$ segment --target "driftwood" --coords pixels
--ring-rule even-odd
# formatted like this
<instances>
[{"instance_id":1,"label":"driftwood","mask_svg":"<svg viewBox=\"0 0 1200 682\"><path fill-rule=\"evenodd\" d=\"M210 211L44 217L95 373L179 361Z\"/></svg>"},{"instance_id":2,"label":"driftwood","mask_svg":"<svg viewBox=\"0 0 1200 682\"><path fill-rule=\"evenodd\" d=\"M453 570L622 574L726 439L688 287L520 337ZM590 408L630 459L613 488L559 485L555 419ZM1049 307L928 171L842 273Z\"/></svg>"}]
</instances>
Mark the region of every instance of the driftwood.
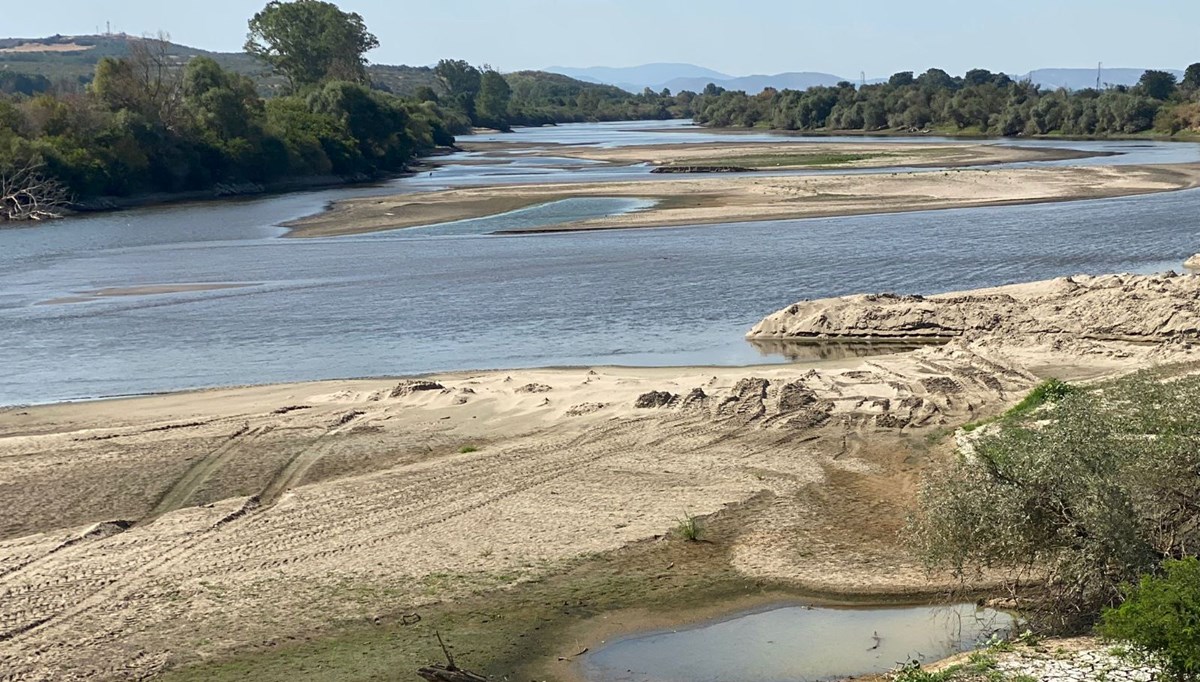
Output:
<instances>
[{"instance_id":1,"label":"driftwood","mask_svg":"<svg viewBox=\"0 0 1200 682\"><path fill-rule=\"evenodd\" d=\"M447 665L436 664L420 668L417 673L421 678L430 682L488 682L487 678L472 672L458 668L450 652L441 637L440 632L436 632L437 639L447 659Z\"/></svg>"},{"instance_id":2,"label":"driftwood","mask_svg":"<svg viewBox=\"0 0 1200 682\"><path fill-rule=\"evenodd\" d=\"M48 220L62 217L70 198L67 189L55 179L44 175L42 165L31 163L19 167L0 168L0 221Z\"/></svg>"}]
</instances>

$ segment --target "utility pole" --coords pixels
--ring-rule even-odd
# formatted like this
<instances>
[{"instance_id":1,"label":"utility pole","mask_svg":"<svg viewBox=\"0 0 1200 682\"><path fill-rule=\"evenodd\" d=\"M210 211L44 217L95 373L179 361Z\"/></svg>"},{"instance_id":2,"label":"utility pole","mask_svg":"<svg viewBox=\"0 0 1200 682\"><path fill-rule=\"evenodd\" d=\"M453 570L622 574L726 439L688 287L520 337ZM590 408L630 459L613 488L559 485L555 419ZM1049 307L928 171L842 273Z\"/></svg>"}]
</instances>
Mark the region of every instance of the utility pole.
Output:
<instances>
[{"instance_id":1,"label":"utility pole","mask_svg":"<svg viewBox=\"0 0 1200 682\"><path fill-rule=\"evenodd\" d=\"M866 84L865 71L860 71L860 88L865 87Z\"/></svg>"},{"instance_id":2,"label":"utility pole","mask_svg":"<svg viewBox=\"0 0 1200 682\"><path fill-rule=\"evenodd\" d=\"M1102 82L1102 62L1098 62L1097 74L1096 81L1096 90L1100 90Z\"/></svg>"}]
</instances>

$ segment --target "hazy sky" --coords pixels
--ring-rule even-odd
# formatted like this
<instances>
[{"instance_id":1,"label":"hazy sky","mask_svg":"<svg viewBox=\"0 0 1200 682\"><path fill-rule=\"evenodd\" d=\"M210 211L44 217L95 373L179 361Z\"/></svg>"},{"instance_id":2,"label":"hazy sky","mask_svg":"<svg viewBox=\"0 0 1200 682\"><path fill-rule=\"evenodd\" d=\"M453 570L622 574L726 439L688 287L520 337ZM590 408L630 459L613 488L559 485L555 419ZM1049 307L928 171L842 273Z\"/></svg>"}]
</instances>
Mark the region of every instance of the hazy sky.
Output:
<instances>
[{"instance_id":1,"label":"hazy sky","mask_svg":"<svg viewBox=\"0 0 1200 682\"><path fill-rule=\"evenodd\" d=\"M1195 33L1200 23L1200 1L1187 0L1007 0L998 3L973 0L849 0L395 0L343 0L337 3L345 10L360 12L383 45L369 56L377 63L430 64L443 57L462 58L506 71L551 66L624 66L652 62L691 62L733 75L790 71L823 71L854 78L864 70L870 78L936 66L957 74L975 66L1019 74L1038 67L1090 67L1102 60L1106 66L1181 68L1200 59ZM1 11L0 34L19 37L89 33L111 21L114 29L137 35L165 30L177 42L213 50L239 51L245 36L247 20L266 0L2 0L0 8L21 6L21 11Z\"/></svg>"}]
</instances>

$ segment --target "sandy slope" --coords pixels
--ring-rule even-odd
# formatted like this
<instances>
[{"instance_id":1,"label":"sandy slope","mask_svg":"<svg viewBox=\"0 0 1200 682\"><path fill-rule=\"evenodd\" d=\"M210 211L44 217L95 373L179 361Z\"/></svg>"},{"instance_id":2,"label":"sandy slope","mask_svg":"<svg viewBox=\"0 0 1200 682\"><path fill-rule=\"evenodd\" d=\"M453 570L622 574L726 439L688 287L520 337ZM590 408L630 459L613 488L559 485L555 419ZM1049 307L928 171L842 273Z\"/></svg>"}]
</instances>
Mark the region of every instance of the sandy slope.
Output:
<instances>
[{"instance_id":1,"label":"sandy slope","mask_svg":"<svg viewBox=\"0 0 1200 682\"><path fill-rule=\"evenodd\" d=\"M558 200L579 197L632 197L659 200L659 206L645 211L541 228L533 231L556 231L712 224L1069 200L1132 195L1193 187L1200 183L1200 166L1179 165L1173 166L1103 166L1014 169L960 169L941 172L914 172L846 175L764 176L690 176L665 180L480 187L392 197L372 197L339 202L329 211L292 223L291 237L335 236L401 228L485 216Z\"/></svg>"}]
</instances>

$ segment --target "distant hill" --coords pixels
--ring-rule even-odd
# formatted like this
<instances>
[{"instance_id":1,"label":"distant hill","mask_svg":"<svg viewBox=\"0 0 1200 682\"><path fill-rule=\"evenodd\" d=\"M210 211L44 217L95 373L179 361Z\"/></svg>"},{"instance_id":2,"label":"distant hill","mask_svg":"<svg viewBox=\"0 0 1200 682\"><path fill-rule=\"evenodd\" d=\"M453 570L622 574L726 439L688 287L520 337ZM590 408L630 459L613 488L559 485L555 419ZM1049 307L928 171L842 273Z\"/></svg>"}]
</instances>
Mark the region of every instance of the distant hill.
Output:
<instances>
[{"instance_id":1,"label":"distant hill","mask_svg":"<svg viewBox=\"0 0 1200 682\"><path fill-rule=\"evenodd\" d=\"M53 82L88 83L92 78L97 64L103 57L124 57L130 54L130 45L143 38L121 34L114 35L56 36L35 39L13 38L0 38L0 71L47 77ZM212 58L225 68L252 78L264 95L269 95L284 84L283 79L271 73L270 69L254 58L244 53L229 53L213 52L168 42L167 54L180 66L198 55ZM372 64L367 68L374 87L400 95L412 95L419 87L428 86L438 90L439 85L432 67ZM594 89L601 98L610 99L615 91L613 87L542 72L530 71L520 73L520 80L527 88L539 81L546 81L546 87L576 94L582 90Z\"/></svg>"},{"instance_id":2,"label":"distant hill","mask_svg":"<svg viewBox=\"0 0 1200 682\"><path fill-rule=\"evenodd\" d=\"M616 86L631 92L640 93L646 86L659 91L669 81L682 78L703 79L705 83L715 80L728 80L731 76L709 69L690 64L666 63L656 63L630 67L591 67L583 68L551 66L543 71L560 74L587 82L607 84Z\"/></svg>"},{"instance_id":3,"label":"distant hill","mask_svg":"<svg viewBox=\"0 0 1200 682\"><path fill-rule=\"evenodd\" d=\"M710 82L727 90L744 91L750 94L757 94L767 88L801 90L819 86L832 86L842 81L851 80L836 75L816 72L795 72L772 75L756 75L718 80L698 78L677 78L662 84L673 92L688 90L700 93Z\"/></svg>"},{"instance_id":4,"label":"distant hill","mask_svg":"<svg viewBox=\"0 0 1200 682\"><path fill-rule=\"evenodd\" d=\"M1022 77L1046 89L1064 88L1075 90L1096 87L1097 70L1084 68L1049 68L1034 70ZM1100 71L1101 87L1122 85L1131 86L1136 84L1147 69L1143 68L1105 68ZM1162 69L1176 75L1177 78L1182 79L1184 72L1180 70Z\"/></svg>"},{"instance_id":5,"label":"distant hill","mask_svg":"<svg viewBox=\"0 0 1200 682\"><path fill-rule=\"evenodd\" d=\"M0 39L0 69L20 73L45 76L52 81L90 82L97 63L105 57L124 57L130 53L130 45L143 39L119 33L110 35L56 36L35 39L7 38ZM260 89L269 90L282 85L282 80L272 76L268 68L245 53L217 53L168 42L168 55L181 65L198 55L214 59L224 68L249 76L260 84Z\"/></svg>"},{"instance_id":6,"label":"distant hill","mask_svg":"<svg viewBox=\"0 0 1200 682\"><path fill-rule=\"evenodd\" d=\"M641 66L616 68L604 67L575 68L571 67L548 67L546 71L567 75L580 80L611 85L637 93L648 87L657 92L665 88L677 93L685 90L700 92L710 83L730 90L743 90L750 94L756 94L767 88L802 90L816 86L831 86L846 80L857 81L832 74L813 72L793 72L770 75L755 75L736 77L691 64L655 63Z\"/></svg>"},{"instance_id":7,"label":"distant hill","mask_svg":"<svg viewBox=\"0 0 1200 682\"><path fill-rule=\"evenodd\" d=\"M685 90L700 92L711 82L728 90L757 94L766 88L801 90L816 86L831 86L842 81L859 82L859 78L848 78L832 74L815 72L791 72L772 75L758 75L734 77L691 64L673 64L661 63L625 68L592 67L586 68L550 67L547 71L564 74L584 81L609 84L634 92L641 92L646 86L656 91L667 88L675 93ZM1067 88L1073 90L1095 87L1097 73L1095 69L1079 68L1036 69L1022 76L1012 75L1016 79L1028 79L1047 89ZM1102 86L1135 85L1146 68L1104 68L1101 75ZM1164 68L1182 79L1183 71ZM887 78L867 80L868 83L886 82Z\"/></svg>"},{"instance_id":8,"label":"distant hill","mask_svg":"<svg viewBox=\"0 0 1200 682\"><path fill-rule=\"evenodd\" d=\"M657 63L631 67L550 67L544 71L521 72L527 80L531 74L560 74L577 82L616 87L639 94L646 86L657 92L667 87L674 93L686 90L700 92L711 82L728 90L757 94L766 88L801 90L816 86L831 86L846 80L857 83L859 79L818 72L801 72L735 77L692 64ZM90 83L97 63L104 57L121 57L129 54L129 46L142 38L120 34L111 35L55 36L34 39L0 38L0 71L47 77L51 82ZM283 81L260 62L246 54L213 52L169 42L168 54L182 65L195 56L211 57L224 68L243 74L255 80L263 94L269 94L283 85ZM422 86L438 87L432 68L395 65L370 65L368 71L375 86L400 95L409 95ZM1036 69L1022 76L1047 89L1082 89L1096 86L1096 70L1084 68ZM1104 68L1101 74L1102 85L1135 85L1144 72L1144 68ZM1182 79L1183 71L1165 69Z\"/></svg>"}]
</instances>

